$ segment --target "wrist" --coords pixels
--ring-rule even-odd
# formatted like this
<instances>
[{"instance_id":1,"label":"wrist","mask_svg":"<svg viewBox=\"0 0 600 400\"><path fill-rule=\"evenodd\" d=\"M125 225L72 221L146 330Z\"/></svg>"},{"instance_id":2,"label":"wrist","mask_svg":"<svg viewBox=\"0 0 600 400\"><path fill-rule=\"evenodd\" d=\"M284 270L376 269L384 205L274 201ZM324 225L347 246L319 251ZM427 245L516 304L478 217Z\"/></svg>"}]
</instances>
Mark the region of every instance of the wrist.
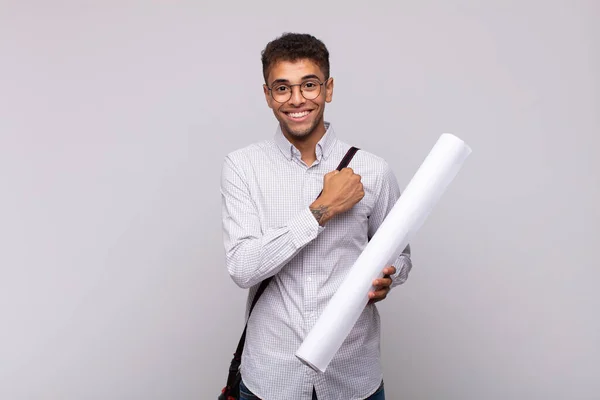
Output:
<instances>
[{"instance_id":1,"label":"wrist","mask_svg":"<svg viewBox=\"0 0 600 400\"><path fill-rule=\"evenodd\" d=\"M315 200L309 207L309 208L319 225L323 226L336 214L332 206L326 202L318 200Z\"/></svg>"}]
</instances>

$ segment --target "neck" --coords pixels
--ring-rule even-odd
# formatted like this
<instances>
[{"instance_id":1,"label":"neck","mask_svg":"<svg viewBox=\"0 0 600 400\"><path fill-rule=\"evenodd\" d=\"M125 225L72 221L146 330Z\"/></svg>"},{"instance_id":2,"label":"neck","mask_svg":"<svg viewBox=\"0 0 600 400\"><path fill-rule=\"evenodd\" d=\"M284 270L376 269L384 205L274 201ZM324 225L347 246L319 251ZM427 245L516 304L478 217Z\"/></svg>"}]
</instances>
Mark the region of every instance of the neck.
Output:
<instances>
[{"instance_id":1,"label":"neck","mask_svg":"<svg viewBox=\"0 0 600 400\"><path fill-rule=\"evenodd\" d=\"M282 131L285 137L300 151L302 160L306 165L311 166L316 160L316 148L317 144L325 134L326 132L324 121L321 121L314 130L305 136L301 137L295 137L283 130Z\"/></svg>"}]
</instances>

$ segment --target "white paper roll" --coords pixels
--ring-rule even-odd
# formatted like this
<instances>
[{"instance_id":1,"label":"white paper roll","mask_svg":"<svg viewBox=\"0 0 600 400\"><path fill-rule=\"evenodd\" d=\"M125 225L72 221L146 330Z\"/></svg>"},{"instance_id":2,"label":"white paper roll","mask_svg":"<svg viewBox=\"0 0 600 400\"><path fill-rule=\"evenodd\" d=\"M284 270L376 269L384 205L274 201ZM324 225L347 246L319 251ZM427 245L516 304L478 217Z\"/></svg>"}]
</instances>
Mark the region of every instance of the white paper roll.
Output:
<instances>
[{"instance_id":1,"label":"white paper roll","mask_svg":"<svg viewBox=\"0 0 600 400\"><path fill-rule=\"evenodd\" d=\"M400 252L404 249L425 220L447 187L458 173L471 150L464 142L452 134L444 133L440 137L392 209L359 257L296 353L296 357L316 371L324 372L341 345L348 335L368 302L368 293L373 289L372 284L373 280L382 276L382 270L391 264Z\"/></svg>"}]
</instances>

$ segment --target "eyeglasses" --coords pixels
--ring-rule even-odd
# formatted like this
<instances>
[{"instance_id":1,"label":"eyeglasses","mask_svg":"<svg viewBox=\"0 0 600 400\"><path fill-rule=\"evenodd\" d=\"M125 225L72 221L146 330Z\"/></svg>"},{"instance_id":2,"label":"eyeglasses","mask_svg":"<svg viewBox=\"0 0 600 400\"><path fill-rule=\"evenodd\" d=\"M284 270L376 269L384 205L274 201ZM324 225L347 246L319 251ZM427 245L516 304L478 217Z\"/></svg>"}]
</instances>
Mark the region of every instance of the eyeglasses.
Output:
<instances>
[{"instance_id":1,"label":"eyeglasses","mask_svg":"<svg viewBox=\"0 0 600 400\"><path fill-rule=\"evenodd\" d=\"M293 85L282 83L278 83L271 87L267 87L271 93L271 97L276 101L280 103L285 103L289 101L292 95L292 87L296 86L300 86L300 91L303 97L308 100L312 100L316 98L320 95L321 87L328 81L321 82L317 79L311 79L298 84L293 84Z\"/></svg>"}]
</instances>

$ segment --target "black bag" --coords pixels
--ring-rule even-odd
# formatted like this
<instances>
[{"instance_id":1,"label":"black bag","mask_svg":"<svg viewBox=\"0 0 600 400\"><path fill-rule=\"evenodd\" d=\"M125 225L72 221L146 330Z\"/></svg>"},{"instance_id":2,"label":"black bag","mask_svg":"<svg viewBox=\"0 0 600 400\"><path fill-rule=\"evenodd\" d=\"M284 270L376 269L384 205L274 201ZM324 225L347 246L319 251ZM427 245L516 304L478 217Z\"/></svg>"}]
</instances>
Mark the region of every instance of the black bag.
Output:
<instances>
[{"instance_id":1,"label":"black bag","mask_svg":"<svg viewBox=\"0 0 600 400\"><path fill-rule=\"evenodd\" d=\"M240 394L241 373L240 372L241 358L243 351L247 328L247 322L230 365L226 384L218 398L218 400L239 400ZM272 276L262 281L253 299L249 312L248 319L249 319L251 313L258 300L272 279ZM339 171L348 166L351 160L359 149L355 147L351 147L346 154L336 169ZM321 192L317 198L321 195L322 191Z\"/></svg>"}]
</instances>

